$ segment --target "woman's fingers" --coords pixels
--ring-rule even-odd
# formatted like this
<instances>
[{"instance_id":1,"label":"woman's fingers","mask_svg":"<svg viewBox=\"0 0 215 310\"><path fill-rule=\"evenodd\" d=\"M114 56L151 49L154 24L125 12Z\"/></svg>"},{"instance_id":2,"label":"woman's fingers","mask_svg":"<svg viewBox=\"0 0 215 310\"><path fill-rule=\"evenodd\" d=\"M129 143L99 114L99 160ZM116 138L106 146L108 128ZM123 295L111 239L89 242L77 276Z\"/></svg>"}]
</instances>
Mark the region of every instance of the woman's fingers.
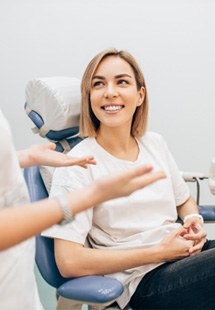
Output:
<instances>
[{"instance_id":1,"label":"woman's fingers","mask_svg":"<svg viewBox=\"0 0 215 310\"><path fill-rule=\"evenodd\" d=\"M202 249L206 241L206 238L202 238L204 239L199 240L199 242L195 243L194 246L189 249L189 253L190 255L194 255L201 252Z\"/></svg>"}]
</instances>

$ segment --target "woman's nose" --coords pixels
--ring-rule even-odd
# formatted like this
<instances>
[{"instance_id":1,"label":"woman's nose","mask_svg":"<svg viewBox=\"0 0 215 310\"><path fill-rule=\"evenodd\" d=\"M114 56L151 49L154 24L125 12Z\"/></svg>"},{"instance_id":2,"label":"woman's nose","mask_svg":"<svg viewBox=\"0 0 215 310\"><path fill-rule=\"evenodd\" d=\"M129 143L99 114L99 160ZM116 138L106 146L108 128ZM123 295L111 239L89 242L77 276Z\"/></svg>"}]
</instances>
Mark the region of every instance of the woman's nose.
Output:
<instances>
[{"instance_id":1,"label":"woman's nose","mask_svg":"<svg viewBox=\"0 0 215 310\"><path fill-rule=\"evenodd\" d=\"M108 84L106 87L104 95L106 98L110 98L115 97L118 95L118 92L116 88L113 84Z\"/></svg>"}]
</instances>

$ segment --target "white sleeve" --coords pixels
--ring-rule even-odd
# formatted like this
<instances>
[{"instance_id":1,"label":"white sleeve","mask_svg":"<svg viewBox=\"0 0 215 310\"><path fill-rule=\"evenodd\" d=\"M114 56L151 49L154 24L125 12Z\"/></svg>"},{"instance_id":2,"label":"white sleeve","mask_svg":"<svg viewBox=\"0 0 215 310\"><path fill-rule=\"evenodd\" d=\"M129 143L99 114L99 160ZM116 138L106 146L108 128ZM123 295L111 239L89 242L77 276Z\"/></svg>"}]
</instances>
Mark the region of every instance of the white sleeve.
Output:
<instances>
[{"instance_id":1,"label":"white sleeve","mask_svg":"<svg viewBox=\"0 0 215 310\"><path fill-rule=\"evenodd\" d=\"M164 139L160 136L160 141L162 144L162 148L163 148L169 170L170 176L172 183L173 191L174 193L176 206L178 206L182 204L189 198L190 194L189 188L188 187L182 176L178 167Z\"/></svg>"},{"instance_id":2,"label":"white sleeve","mask_svg":"<svg viewBox=\"0 0 215 310\"><path fill-rule=\"evenodd\" d=\"M80 213L75 216L73 221L63 226L61 225L56 225L44 231L41 235L52 238L57 238L84 244L89 231L91 229L92 223L93 209L87 209L89 210ZM92 181L90 177L88 169L84 169L77 166L72 166L74 167L58 168L56 169L53 176L53 180L51 189L50 196L51 197L68 192L74 191L84 187Z\"/></svg>"}]
</instances>

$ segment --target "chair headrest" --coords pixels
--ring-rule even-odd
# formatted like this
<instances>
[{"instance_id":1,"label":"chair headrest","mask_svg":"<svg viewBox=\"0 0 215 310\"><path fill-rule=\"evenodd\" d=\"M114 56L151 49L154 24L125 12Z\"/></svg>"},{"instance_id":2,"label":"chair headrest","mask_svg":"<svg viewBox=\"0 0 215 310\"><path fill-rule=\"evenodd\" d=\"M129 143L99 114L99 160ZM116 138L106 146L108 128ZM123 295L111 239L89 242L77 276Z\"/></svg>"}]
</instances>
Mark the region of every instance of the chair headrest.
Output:
<instances>
[{"instance_id":1,"label":"chair headrest","mask_svg":"<svg viewBox=\"0 0 215 310\"><path fill-rule=\"evenodd\" d=\"M78 133L79 120L80 116L80 105L81 101L80 86L80 81L78 78L70 77L64 77L60 76L58 77L37 78L29 81L26 87L26 99L25 108L26 112L36 126L37 130L42 137L46 137L52 140L57 141Z\"/></svg>"}]
</instances>

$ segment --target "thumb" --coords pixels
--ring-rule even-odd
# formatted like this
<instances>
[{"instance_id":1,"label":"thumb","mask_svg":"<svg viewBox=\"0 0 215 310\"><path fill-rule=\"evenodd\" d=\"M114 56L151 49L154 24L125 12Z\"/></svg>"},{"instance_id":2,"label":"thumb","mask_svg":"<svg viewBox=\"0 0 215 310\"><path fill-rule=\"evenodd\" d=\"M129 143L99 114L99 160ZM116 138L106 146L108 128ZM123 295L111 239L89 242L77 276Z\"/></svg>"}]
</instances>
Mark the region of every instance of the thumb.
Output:
<instances>
[{"instance_id":1,"label":"thumb","mask_svg":"<svg viewBox=\"0 0 215 310\"><path fill-rule=\"evenodd\" d=\"M183 226L179 228L176 233L177 236L182 236L182 237L188 232L188 228L187 227L183 227Z\"/></svg>"},{"instance_id":2,"label":"thumb","mask_svg":"<svg viewBox=\"0 0 215 310\"><path fill-rule=\"evenodd\" d=\"M48 148L51 150L55 150L56 148L56 144L51 142L48 144Z\"/></svg>"}]
</instances>

